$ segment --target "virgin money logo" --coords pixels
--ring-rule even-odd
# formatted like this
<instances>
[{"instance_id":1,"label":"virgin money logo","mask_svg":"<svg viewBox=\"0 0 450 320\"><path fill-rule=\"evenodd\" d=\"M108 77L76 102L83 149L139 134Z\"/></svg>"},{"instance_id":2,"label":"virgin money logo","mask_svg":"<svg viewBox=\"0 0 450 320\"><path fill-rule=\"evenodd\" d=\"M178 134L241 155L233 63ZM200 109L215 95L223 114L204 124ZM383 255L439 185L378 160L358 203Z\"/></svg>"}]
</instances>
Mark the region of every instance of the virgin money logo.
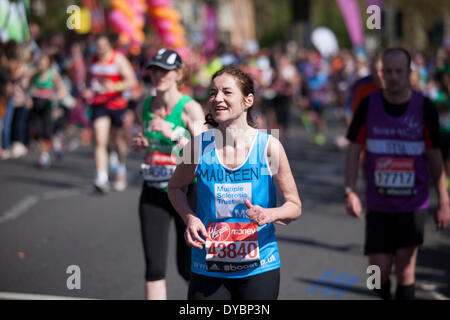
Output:
<instances>
[{"instance_id":1,"label":"virgin money logo","mask_svg":"<svg viewBox=\"0 0 450 320\"><path fill-rule=\"evenodd\" d=\"M228 224L224 223L215 223L213 224L212 224L209 230L209 235L212 241L226 241L228 238L230 234L230 228Z\"/></svg>"},{"instance_id":2,"label":"virgin money logo","mask_svg":"<svg viewBox=\"0 0 450 320\"><path fill-rule=\"evenodd\" d=\"M376 161L376 165L377 169L381 170L386 169L391 165L392 161L392 159L390 158L383 158L381 159L377 159Z\"/></svg>"},{"instance_id":3,"label":"virgin money logo","mask_svg":"<svg viewBox=\"0 0 450 320\"><path fill-rule=\"evenodd\" d=\"M376 168L379 170L394 170L392 171L400 170L414 170L414 162L412 159L406 158L394 158L396 159L388 158L381 158L376 160Z\"/></svg>"}]
</instances>

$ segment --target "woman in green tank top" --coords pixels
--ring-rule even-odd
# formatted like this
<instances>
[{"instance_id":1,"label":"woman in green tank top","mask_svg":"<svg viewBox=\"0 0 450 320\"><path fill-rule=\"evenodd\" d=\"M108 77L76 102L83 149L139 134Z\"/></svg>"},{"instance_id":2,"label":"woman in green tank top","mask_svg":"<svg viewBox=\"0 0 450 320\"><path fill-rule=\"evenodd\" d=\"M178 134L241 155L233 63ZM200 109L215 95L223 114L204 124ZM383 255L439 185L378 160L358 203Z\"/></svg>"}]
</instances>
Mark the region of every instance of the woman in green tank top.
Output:
<instances>
[{"instance_id":1,"label":"woman in green tank top","mask_svg":"<svg viewBox=\"0 0 450 320\"><path fill-rule=\"evenodd\" d=\"M41 167L50 167L50 151L52 147L53 131L52 109L57 101L65 97L68 93L58 72L52 68L51 63L52 63L50 55L43 55L39 60L37 68L37 72L32 79L31 83L30 92L33 102L33 106L30 112L30 123L36 130L36 138L38 142L40 153L38 162Z\"/></svg>"},{"instance_id":2,"label":"woman in green tank top","mask_svg":"<svg viewBox=\"0 0 450 320\"><path fill-rule=\"evenodd\" d=\"M189 140L191 136L195 136L201 133L205 120L202 107L190 97L182 94L179 87L183 75L181 58L175 51L160 49L147 67L150 71L152 85L156 92L156 96L147 98L142 107L142 133L133 139L133 146L136 151L145 151L145 155L141 170L144 181L139 203L139 210L143 243L146 265L146 287L147 299L166 299L165 271L166 267L169 225L172 217L175 221L177 236L177 264L180 275L188 282L190 278L190 250L186 245L184 239L185 225L169 201L167 194L167 185L176 167L178 152ZM193 192L192 185L189 193Z\"/></svg>"}]
</instances>

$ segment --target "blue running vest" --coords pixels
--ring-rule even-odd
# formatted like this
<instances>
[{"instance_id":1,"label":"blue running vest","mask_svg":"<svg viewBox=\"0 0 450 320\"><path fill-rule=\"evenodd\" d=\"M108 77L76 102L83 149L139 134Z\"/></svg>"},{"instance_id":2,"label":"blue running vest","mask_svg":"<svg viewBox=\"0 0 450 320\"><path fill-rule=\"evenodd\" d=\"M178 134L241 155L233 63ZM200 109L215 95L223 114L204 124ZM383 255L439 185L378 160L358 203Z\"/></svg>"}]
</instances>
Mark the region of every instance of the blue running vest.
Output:
<instances>
[{"instance_id":1,"label":"blue running vest","mask_svg":"<svg viewBox=\"0 0 450 320\"><path fill-rule=\"evenodd\" d=\"M262 131L258 131L244 163L239 167L232 169L225 167L217 156L215 144L214 129L202 133L199 161L195 172L197 179L197 202L196 215L206 227L208 235L204 249L192 248L192 260L191 271L197 274L214 277L227 278L237 278L248 277L279 268L280 264L279 252L275 235L275 228L272 222L260 227L256 224L251 222L246 215L247 208L243 199L248 198L251 203L266 208L276 207L276 192L267 160L267 147L270 136Z\"/></svg>"}]
</instances>

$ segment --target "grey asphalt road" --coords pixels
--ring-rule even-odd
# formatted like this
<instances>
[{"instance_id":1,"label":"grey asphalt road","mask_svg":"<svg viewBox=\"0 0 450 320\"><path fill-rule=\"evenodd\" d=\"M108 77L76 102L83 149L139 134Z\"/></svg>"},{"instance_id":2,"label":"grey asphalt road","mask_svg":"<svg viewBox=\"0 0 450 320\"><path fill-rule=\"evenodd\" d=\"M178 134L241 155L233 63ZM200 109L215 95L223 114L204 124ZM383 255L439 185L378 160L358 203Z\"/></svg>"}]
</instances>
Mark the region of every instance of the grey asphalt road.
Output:
<instances>
[{"instance_id":1,"label":"grey asphalt road","mask_svg":"<svg viewBox=\"0 0 450 320\"><path fill-rule=\"evenodd\" d=\"M141 155L131 154L128 164L129 176L129 188L122 193L112 192L104 196L93 195L90 183L94 174L92 148L80 148L66 154L62 162L47 170L41 170L34 165L36 155L32 153L21 159L0 162L0 299L64 297L101 299L144 299L144 264L138 215L138 205L141 183L138 171ZM373 292L367 289L367 259L363 256L364 220L353 219L345 214L342 194L344 154L334 146L334 138L344 132L333 110L326 112L329 123L327 144L321 148L310 144L295 111L291 119L291 129L284 143L303 203L303 215L287 227L276 227L282 263L279 299L353 299L358 300L377 299ZM426 222L425 244L420 250L417 271L417 299L448 299L450 295L450 230L436 232L431 211ZM167 265L168 299L186 299L187 287L176 271L174 226L168 235L170 242ZM74 265L81 269L80 289L69 289L67 283L72 274L67 272L68 267ZM432 211L435 207L435 194L432 193ZM363 187L362 180L358 187L362 194Z\"/></svg>"}]
</instances>

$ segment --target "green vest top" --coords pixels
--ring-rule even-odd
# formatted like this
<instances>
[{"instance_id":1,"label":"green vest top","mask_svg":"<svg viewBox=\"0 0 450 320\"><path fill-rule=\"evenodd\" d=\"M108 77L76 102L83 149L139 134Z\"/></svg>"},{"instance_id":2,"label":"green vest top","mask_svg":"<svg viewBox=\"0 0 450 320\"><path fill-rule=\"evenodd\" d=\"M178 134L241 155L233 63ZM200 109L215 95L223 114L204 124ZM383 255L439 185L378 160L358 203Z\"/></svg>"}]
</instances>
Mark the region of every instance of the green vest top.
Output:
<instances>
[{"instance_id":1,"label":"green vest top","mask_svg":"<svg viewBox=\"0 0 450 320\"><path fill-rule=\"evenodd\" d=\"M46 74L46 76L44 80L39 79L41 78L39 74L36 75L33 82L32 86L36 88L43 89L47 89L52 90L56 87L55 86L53 79L53 69L49 69Z\"/></svg>"},{"instance_id":2,"label":"green vest top","mask_svg":"<svg viewBox=\"0 0 450 320\"><path fill-rule=\"evenodd\" d=\"M163 136L161 132L151 131L151 127L149 125L150 121L155 118L151 115L151 106L153 102L154 97L150 97L145 100L143 107L143 114L142 114L144 130L144 136L148 139L149 145L150 150L158 151L164 153L171 153L173 148L177 143L170 140L170 139ZM189 133L187 128L184 124L182 120L182 113L184 109L185 104L194 99L188 96L183 95L177 103L172 111L164 120L169 123L170 129L177 131L185 136L189 139Z\"/></svg>"}]
</instances>

